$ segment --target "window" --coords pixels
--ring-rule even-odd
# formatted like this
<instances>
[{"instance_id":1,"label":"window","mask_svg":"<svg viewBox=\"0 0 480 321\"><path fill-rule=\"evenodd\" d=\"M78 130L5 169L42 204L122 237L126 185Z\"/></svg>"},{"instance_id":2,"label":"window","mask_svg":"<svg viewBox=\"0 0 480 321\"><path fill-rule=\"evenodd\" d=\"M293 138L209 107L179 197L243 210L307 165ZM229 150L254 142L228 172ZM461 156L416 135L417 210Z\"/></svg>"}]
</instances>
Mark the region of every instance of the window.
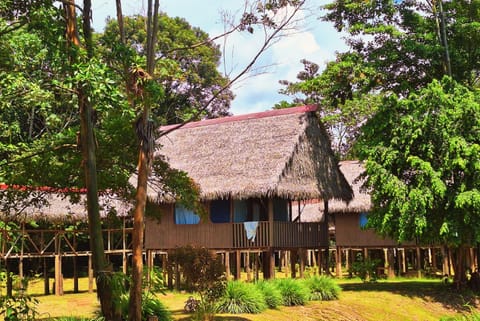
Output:
<instances>
[{"instance_id":1,"label":"window","mask_svg":"<svg viewBox=\"0 0 480 321\"><path fill-rule=\"evenodd\" d=\"M187 209L181 205L176 203L175 208L175 214L174 212L175 220L175 224L197 224L200 222L200 218L196 213L191 210Z\"/></svg>"},{"instance_id":2,"label":"window","mask_svg":"<svg viewBox=\"0 0 480 321\"><path fill-rule=\"evenodd\" d=\"M246 200L234 200L234 222L257 221L268 221L267 202L261 199L250 199Z\"/></svg>"},{"instance_id":3,"label":"window","mask_svg":"<svg viewBox=\"0 0 480 321\"><path fill-rule=\"evenodd\" d=\"M229 223L230 221L230 200L215 200L210 202L210 218L211 222L216 223Z\"/></svg>"},{"instance_id":4,"label":"window","mask_svg":"<svg viewBox=\"0 0 480 321\"><path fill-rule=\"evenodd\" d=\"M279 221L286 222L290 221L289 216L289 205L287 200L278 198L275 198L273 201L274 221Z\"/></svg>"},{"instance_id":5,"label":"window","mask_svg":"<svg viewBox=\"0 0 480 321\"><path fill-rule=\"evenodd\" d=\"M359 224L361 229L365 229L366 227L366 225L368 221L367 213L361 213L360 216L359 220Z\"/></svg>"}]
</instances>

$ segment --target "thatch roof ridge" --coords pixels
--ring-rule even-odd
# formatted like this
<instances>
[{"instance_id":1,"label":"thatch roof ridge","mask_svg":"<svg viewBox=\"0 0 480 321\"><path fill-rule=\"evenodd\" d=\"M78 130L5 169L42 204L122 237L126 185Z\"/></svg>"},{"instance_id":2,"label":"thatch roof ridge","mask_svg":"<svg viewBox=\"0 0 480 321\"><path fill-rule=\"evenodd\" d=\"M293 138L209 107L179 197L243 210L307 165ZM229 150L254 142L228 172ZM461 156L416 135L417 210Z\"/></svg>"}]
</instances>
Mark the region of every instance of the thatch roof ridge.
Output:
<instances>
[{"instance_id":1,"label":"thatch roof ridge","mask_svg":"<svg viewBox=\"0 0 480 321\"><path fill-rule=\"evenodd\" d=\"M207 119L193 122L189 122L184 124L177 124L161 126L159 131L166 131L174 129L184 129L205 126L216 125L229 122L240 121L270 117L293 114L312 112L314 112L317 110L317 106L313 105L304 105L302 106L294 107L290 108L276 109L253 113L237 115L223 117L211 119Z\"/></svg>"},{"instance_id":2,"label":"thatch roof ridge","mask_svg":"<svg viewBox=\"0 0 480 321\"><path fill-rule=\"evenodd\" d=\"M196 122L177 129L161 137L157 142L161 147L156 155L163 155L173 168L185 171L201 187L201 197L205 200L228 198L244 199L252 197L275 196L293 199L330 198L339 198L347 201L351 199L352 192L339 170L333 156L328 137L314 112L315 106L303 106L293 108L229 117L223 119ZM164 197L159 189L149 187L149 198L165 202L172 202ZM327 173L319 180L319 171ZM320 157L315 156L317 152L321 153ZM336 186L329 187L330 183Z\"/></svg>"}]
</instances>

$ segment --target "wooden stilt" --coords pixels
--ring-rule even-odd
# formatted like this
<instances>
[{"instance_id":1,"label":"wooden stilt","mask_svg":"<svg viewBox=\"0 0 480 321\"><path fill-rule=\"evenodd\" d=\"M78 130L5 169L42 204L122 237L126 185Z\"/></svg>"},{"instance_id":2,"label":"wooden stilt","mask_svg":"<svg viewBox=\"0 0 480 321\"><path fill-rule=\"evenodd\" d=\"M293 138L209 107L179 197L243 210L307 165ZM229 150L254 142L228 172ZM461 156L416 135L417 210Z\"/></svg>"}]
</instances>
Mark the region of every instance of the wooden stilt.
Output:
<instances>
[{"instance_id":1,"label":"wooden stilt","mask_svg":"<svg viewBox=\"0 0 480 321\"><path fill-rule=\"evenodd\" d=\"M43 267L44 285L44 293L45 295L49 295L50 293L49 282L48 267L47 262L47 258L44 257L43 260Z\"/></svg>"},{"instance_id":2,"label":"wooden stilt","mask_svg":"<svg viewBox=\"0 0 480 321\"><path fill-rule=\"evenodd\" d=\"M324 250L320 249L318 251L318 269L319 275L322 275L323 267L323 251Z\"/></svg>"},{"instance_id":3,"label":"wooden stilt","mask_svg":"<svg viewBox=\"0 0 480 321\"><path fill-rule=\"evenodd\" d=\"M88 255L88 291L89 293L93 293L94 275L93 270L92 255Z\"/></svg>"},{"instance_id":4,"label":"wooden stilt","mask_svg":"<svg viewBox=\"0 0 480 321\"><path fill-rule=\"evenodd\" d=\"M240 280L241 278L241 252L242 251L238 250L236 252L236 265L235 278L236 280Z\"/></svg>"},{"instance_id":5,"label":"wooden stilt","mask_svg":"<svg viewBox=\"0 0 480 321\"><path fill-rule=\"evenodd\" d=\"M227 250L224 254L224 262L225 266L226 276L227 281L229 281L231 279L230 262L230 256L228 251Z\"/></svg>"},{"instance_id":6,"label":"wooden stilt","mask_svg":"<svg viewBox=\"0 0 480 321\"><path fill-rule=\"evenodd\" d=\"M251 269L250 264L251 266L250 257L250 252L247 251L245 254L245 269L247 277L247 282L251 282L252 280Z\"/></svg>"},{"instance_id":7,"label":"wooden stilt","mask_svg":"<svg viewBox=\"0 0 480 321\"><path fill-rule=\"evenodd\" d=\"M299 260L299 276L300 278L304 278L305 264L305 251L304 249L300 249L298 250Z\"/></svg>"},{"instance_id":8,"label":"wooden stilt","mask_svg":"<svg viewBox=\"0 0 480 321\"><path fill-rule=\"evenodd\" d=\"M72 257L73 268L74 290L73 288L74 293L78 293L79 291L79 283L78 274L77 257L76 255ZM77 248L77 241L76 232L73 237L73 245L75 252Z\"/></svg>"},{"instance_id":9,"label":"wooden stilt","mask_svg":"<svg viewBox=\"0 0 480 321\"><path fill-rule=\"evenodd\" d=\"M296 278L296 269L297 255L296 250L291 250L290 253L290 259L291 273L291 277L292 279Z\"/></svg>"},{"instance_id":10,"label":"wooden stilt","mask_svg":"<svg viewBox=\"0 0 480 321\"><path fill-rule=\"evenodd\" d=\"M336 276L338 277L342 277L342 251L341 247L337 246L336 249L336 257L335 255L336 263Z\"/></svg>"},{"instance_id":11,"label":"wooden stilt","mask_svg":"<svg viewBox=\"0 0 480 321\"><path fill-rule=\"evenodd\" d=\"M401 250L401 255L402 269L402 273L406 273L407 271L406 257L405 248L404 248L402 249Z\"/></svg>"},{"instance_id":12,"label":"wooden stilt","mask_svg":"<svg viewBox=\"0 0 480 321\"><path fill-rule=\"evenodd\" d=\"M416 247L416 265L417 275L420 279L422 276L422 268L421 253L421 249L418 247Z\"/></svg>"},{"instance_id":13,"label":"wooden stilt","mask_svg":"<svg viewBox=\"0 0 480 321\"><path fill-rule=\"evenodd\" d=\"M393 278L395 277L394 258L394 249L390 248L388 249L387 250L387 261L388 265L387 270L387 274L388 278Z\"/></svg>"}]
</instances>

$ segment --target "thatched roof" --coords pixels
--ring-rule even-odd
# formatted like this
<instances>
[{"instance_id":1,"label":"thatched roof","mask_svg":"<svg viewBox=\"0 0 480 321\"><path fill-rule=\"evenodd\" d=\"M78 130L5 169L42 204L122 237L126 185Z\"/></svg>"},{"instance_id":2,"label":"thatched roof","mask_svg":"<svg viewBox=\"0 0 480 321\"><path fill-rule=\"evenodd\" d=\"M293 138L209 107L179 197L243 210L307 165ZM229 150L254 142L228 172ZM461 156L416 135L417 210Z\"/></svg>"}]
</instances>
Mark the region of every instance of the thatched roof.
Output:
<instances>
[{"instance_id":1,"label":"thatched roof","mask_svg":"<svg viewBox=\"0 0 480 321\"><path fill-rule=\"evenodd\" d=\"M341 200L330 200L328 204L328 213L357 213L368 212L371 207L371 202L370 195L361 189L361 185L363 184L363 180L358 177L364 172L364 168L361 162L356 160L352 161L342 161L339 163L341 171L352 188L355 197L348 203ZM301 222L318 222L323 220L324 208L324 201L316 199L314 200L308 200L293 204L293 219L296 219L299 214Z\"/></svg>"},{"instance_id":2,"label":"thatched roof","mask_svg":"<svg viewBox=\"0 0 480 321\"><path fill-rule=\"evenodd\" d=\"M26 220L41 220L61 222L64 221L87 221L88 217L86 203L86 194L82 192L77 192L75 196L79 200L73 203L67 193L49 190L45 188L31 191L28 197L17 195L12 195L13 205L2 204L2 209L0 209L0 219L5 220L21 221ZM100 214L102 218L106 218L111 212L121 217L128 216L133 206L120 198L116 195L109 193L102 193L99 197ZM0 192L5 193L8 189L0 187ZM7 200L3 198L4 203Z\"/></svg>"},{"instance_id":3,"label":"thatched roof","mask_svg":"<svg viewBox=\"0 0 480 321\"><path fill-rule=\"evenodd\" d=\"M185 171L200 186L202 199L207 200L227 198L244 199L253 197L276 196L289 199L340 199L346 202L350 201L353 195L350 187L339 169L332 152L328 136L316 115L314 106L299 107L209 120L190 123L163 136L156 142L162 146L157 153L165 156L171 167ZM149 188L149 197L167 203L173 199L166 199L158 189ZM169 126L160 128L164 131L173 128Z\"/></svg>"},{"instance_id":4,"label":"thatched roof","mask_svg":"<svg viewBox=\"0 0 480 321\"><path fill-rule=\"evenodd\" d=\"M361 189L362 184L364 183L364 179L360 179L360 175L364 172L364 168L362 162L354 160L355 161L340 161L340 169L351 186L353 190L354 194L354 198L348 204L344 202L336 200L329 202L329 213L340 213L355 212L359 213L364 212L368 212L371 208L371 199L369 194Z\"/></svg>"}]
</instances>

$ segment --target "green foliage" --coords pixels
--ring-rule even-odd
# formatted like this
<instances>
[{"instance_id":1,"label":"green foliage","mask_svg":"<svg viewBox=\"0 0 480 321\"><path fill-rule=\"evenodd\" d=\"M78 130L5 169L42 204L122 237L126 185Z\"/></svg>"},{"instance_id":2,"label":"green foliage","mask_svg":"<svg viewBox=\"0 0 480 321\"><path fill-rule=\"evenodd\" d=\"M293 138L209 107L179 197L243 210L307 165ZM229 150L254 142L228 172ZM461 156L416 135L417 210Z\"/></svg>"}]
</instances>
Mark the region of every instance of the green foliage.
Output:
<instances>
[{"instance_id":1,"label":"green foliage","mask_svg":"<svg viewBox=\"0 0 480 321\"><path fill-rule=\"evenodd\" d=\"M380 264L380 260L376 259L365 258L367 259L362 259L354 261L351 265L348 272L361 278L361 280L365 282L370 281L376 281L378 277L377 272L377 268Z\"/></svg>"},{"instance_id":2,"label":"green foliage","mask_svg":"<svg viewBox=\"0 0 480 321\"><path fill-rule=\"evenodd\" d=\"M210 106L206 107L212 97L228 80L217 69L221 55L219 48L208 40L208 34L201 30L192 26L182 18L172 18L163 13L159 17L159 30L157 36L158 42L156 50L161 56L156 65L154 81L162 87L164 93L152 102L152 112L158 123L179 123L192 117L198 119L209 117L209 118L227 115L233 95L230 90L226 90L211 102ZM146 18L137 15L124 18L127 47L120 44L117 24L116 20L110 20L103 34L100 39L107 61L115 67L120 63L129 67L136 61L143 59L144 48L146 47Z\"/></svg>"},{"instance_id":3,"label":"green foliage","mask_svg":"<svg viewBox=\"0 0 480 321\"><path fill-rule=\"evenodd\" d=\"M438 0L427 6L421 1L382 1L361 3L354 0L335 1L325 6L327 10L324 20L332 22L337 30L347 32L347 42L353 51L359 54L363 64L374 68L380 76L377 86L377 90L392 91L403 96L425 87L434 79L440 79L446 74L447 66L444 41L441 36L442 32L441 14L443 9L446 23L445 29L448 39L448 46L452 75L455 80L470 87L478 83L478 75L475 71L479 69L480 52L478 48L473 49L472 45L478 42L480 36L479 31L480 12L476 1L468 2L456 0L443 3L441 9Z\"/></svg>"},{"instance_id":4,"label":"green foliage","mask_svg":"<svg viewBox=\"0 0 480 321\"><path fill-rule=\"evenodd\" d=\"M225 269L221 257L211 250L204 248L198 248L191 246L187 246L173 250L169 252L169 259L170 269L173 270L173 267L178 264L183 273L187 289L191 291L195 291L199 293L200 297L200 302L199 309L195 311L195 318L204 318L209 320L213 320L216 302L224 295L225 289ZM180 280L175 281L180 282Z\"/></svg>"},{"instance_id":5,"label":"green foliage","mask_svg":"<svg viewBox=\"0 0 480 321\"><path fill-rule=\"evenodd\" d=\"M10 297L0 292L0 316L2 316L5 321L31 321L36 320L38 315L37 308L38 304L38 300L26 294L24 286L20 286L18 290ZM4 288L7 281L7 273L10 273L10 277L13 278L13 273L0 270L0 289Z\"/></svg>"},{"instance_id":6,"label":"green foliage","mask_svg":"<svg viewBox=\"0 0 480 321\"><path fill-rule=\"evenodd\" d=\"M260 281L256 283L256 286L263 294L267 307L272 309L276 308L282 304L282 296L279 290L272 281L268 281L260 280Z\"/></svg>"},{"instance_id":7,"label":"green foliage","mask_svg":"<svg viewBox=\"0 0 480 321\"><path fill-rule=\"evenodd\" d=\"M304 279L305 286L310 290L310 295L309 300L321 300L325 301L338 299L340 294L341 290L340 286L335 282L335 280L327 276L316 276L315 276Z\"/></svg>"},{"instance_id":8,"label":"green foliage","mask_svg":"<svg viewBox=\"0 0 480 321\"><path fill-rule=\"evenodd\" d=\"M287 278L283 279L278 279L274 280L276 287L279 289L282 296L282 304L285 306L291 306L304 305L308 301L309 295L309 291L307 287L303 283L293 279Z\"/></svg>"},{"instance_id":9,"label":"green foliage","mask_svg":"<svg viewBox=\"0 0 480 321\"><path fill-rule=\"evenodd\" d=\"M166 321L173 320L171 313L159 299L151 292L147 291L142 291L142 321L148 321L149 316L157 316L159 321ZM129 293L124 293L121 297L120 305L122 310L122 314L127 320L129 313Z\"/></svg>"},{"instance_id":10,"label":"green foliage","mask_svg":"<svg viewBox=\"0 0 480 321\"><path fill-rule=\"evenodd\" d=\"M441 82L435 81L419 92L403 99L398 99L394 96L385 99L380 111L365 125L359 147L362 159L366 159L366 187L370 189L373 205L368 224L382 234L392 237L397 241L412 240L427 242L447 243L455 246L473 244L480 240L480 200L480 170L480 96L478 91L471 91L446 77Z\"/></svg>"},{"instance_id":11,"label":"green foliage","mask_svg":"<svg viewBox=\"0 0 480 321\"><path fill-rule=\"evenodd\" d=\"M249 313L255 314L261 312L267 308L264 296L261 290L253 284L240 281L229 281L227 284L224 296L221 297L217 304L217 311L221 313L228 313L232 314Z\"/></svg>"}]
</instances>

